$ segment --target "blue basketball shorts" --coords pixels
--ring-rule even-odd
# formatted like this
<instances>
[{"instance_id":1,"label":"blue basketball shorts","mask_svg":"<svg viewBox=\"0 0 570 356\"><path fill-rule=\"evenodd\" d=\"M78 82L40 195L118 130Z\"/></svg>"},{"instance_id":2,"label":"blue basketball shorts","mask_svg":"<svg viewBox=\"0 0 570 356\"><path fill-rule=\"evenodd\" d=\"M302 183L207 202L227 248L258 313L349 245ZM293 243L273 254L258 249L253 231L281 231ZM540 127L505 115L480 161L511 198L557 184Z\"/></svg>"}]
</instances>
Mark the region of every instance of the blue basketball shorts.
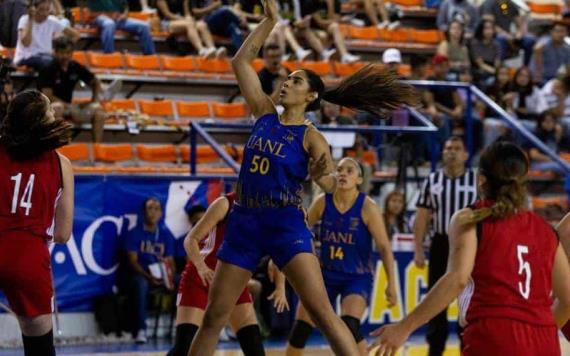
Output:
<instances>
[{"instance_id":1,"label":"blue basketball shorts","mask_svg":"<svg viewBox=\"0 0 570 356\"><path fill-rule=\"evenodd\" d=\"M234 204L227 221L224 240L217 255L218 259L227 263L232 264L253 272L255 271L262 257L269 255L279 269L285 267L292 258L301 253L314 253L312 242L312 234L307 226L304 211L294 206L279 208L247 208Z\"/></svg>"},{"instance_id":2,"label":"blue basketball shorts","mask_svg":"<svg viewBox=\"0 0 570 356\"><path fill-rule=\"evenodd\" d=\"M368 304L372 289L373 281L373 276L370 274L351 274L325 269L323 269L323 278L329 299L334 308L337 296L341 295L341 300L348 296L353 294L362 296Z\"/></svg>"}]
</instances>

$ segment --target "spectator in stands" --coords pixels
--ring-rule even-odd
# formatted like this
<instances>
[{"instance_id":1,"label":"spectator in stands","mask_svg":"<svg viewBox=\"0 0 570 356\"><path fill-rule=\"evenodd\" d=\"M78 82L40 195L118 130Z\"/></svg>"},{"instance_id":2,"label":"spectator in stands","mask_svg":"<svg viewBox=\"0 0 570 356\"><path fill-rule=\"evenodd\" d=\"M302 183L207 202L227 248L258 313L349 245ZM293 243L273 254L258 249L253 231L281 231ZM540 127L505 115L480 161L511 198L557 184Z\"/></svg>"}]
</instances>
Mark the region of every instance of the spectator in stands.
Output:
<instances>
[{"instance_id":1,"label":"spectator in stands","mask_svg":"<svg viewBox=\"0 0 570 356\"><path fill-rule=\"evenodd\" d=\"M456 21L465 24L465 38L468 39L472 38L478 23L478 17L479 19L477 8L471 4L470 0L444 0L439 7L437 18L437 25L440 31L447 32L452 22Z\"/></svg>"},{"instance_id":2,"label":"spectator in stands","mask_svg":"<svg viewBox=\"0 0 570 356\"><path fill-rule=\"evenodd\" d=\"M499 66L496 71L493 83L486 91L486 95L504 109L506 109L506 105L504 98L509 91L510 81L510 69L504 66ZM486 147L490 145L500 137L506 135L508 131L508 129L500 119L495 118L496 112L486 106L483 111L484 112L483 131L483 146Z\"/></svg>"},{"instance_id":3,"label":"spectator in stands","mask_svg":"<svg viewBox=\"0 0 570 356\"><path fill-rule=\"evenodd\" d=\"M469 52L464 42L464 31L463 24L455 19L449 25L448 30L446 33L446 39L440 43L437 49L437 53L448 58L451 71L455 73L458 73L470 67Z\"/></svg>"},{"instance_id":4,"label":"spectator in stands","mask_svg":"<svg viewBox=\"0 0 570 356\"><path fill-rule=\"evenodd\" d=\"M286 81L289 74L288 70L281 64L281 61L283 54L280 47L276 44L269 44L264 46L263 51L264 67L258 74L260 79L263 91L270 96L273 102L277 103L279 100L279 96L282 84Z\"/></svg>"},{"instance_id":5,"label":"spectator in stands","mask_svg":"<svg viewBox=\"0 0 570 356\"><path fill-rule=\"evenodd\" d=\"M18 25L19 19L27 12L27 2L24 0L2 0L0 3L0 44L8 48L13 48L17 45L18 35Z\"/></svg>"},{"instance_id":6,"label":"spectator in stands","mask_svg":"<svg viewBox=\"0 0 570 356\"><path fill-rule=\"evenodd\" d=\"M533 84L531 71L526 67L522 67L517 70L513 79L509 87L509 91L504 98L508 112L514 115L525 124L530 129L534 129L538 115L547 109L547 103L544 96L539 88Z\"/></svg>"},{"instance_id":7,"label":"spectator in stands","mask_svg":"<svg viewBox=\"0 0 570 356\"><path fill-rule=\"evenodd\" d=\"M428 76L429 70L429 61L427 56L421 55L415 55L410 58L410 62L411 72L410 79L415 80L426 80Z\"/></svg>"},{"instance_id":8,"label":"spectator in stands","mask_svg":"<svg viewBox=\"0 0 570 356\"><path fill-rule=\"evenodd\" d=\"M56 17L49 15L51 2L48 0L34 0L28 8L28 14L21 17L18 23L18 40L15 53L14 64L19 66L24 65L39 71L49 65L53 59L52 54L52 43L53 39L63 34L75 40L79 38L78 32L71 28L61 24Z\"/></svg>"},{"instance_id":9,"label":"spectator in stands","mask_svg":"<svg viewBox=\"0 0 570 356\"><path fill-rule=\"evenodd\" d=\"M570 132L570 73L569 73L561 77L553 79L547 82L542 89L542 93L547 103L547 107L553 111L556 117L560 118L562 124L566 132Z\"/></svg>"},{"instance_id":10,"label":"spectator in stands","mask_svg":"<svg viewBox=\"0 0 570 356\"><path fill-rule=\"evenodd\" d=\"M322 124L335 126L340 125L351 125L355 124L353 119L351 117L345 116L341 114L341 108L339 105L335 104L325 101L323 101L321 107L320 114L320 123Z\"/></svg>"},{"instance_id":11,"label":"spectator in stands","mask_svg":"<svg viewBox=\"0 0 570 356\"><path fill-rule=\"evenodd\" d=\"M372 183L371 179L375 171L380 170L380 164L377 153L373 147L370 147L365 137L360 134L356 134L355 142L353 146L350 150L348 156L354 158L359 164L362 171L362 176L363 182L359 186L359 190L367 195L372 188Z\"/></svg>"},{"instance_id":12,"label":"spectator in stands","mask_svg":"<svg viewBox=\"0 0 570 356\"><path fill-rule=\"evenodd\" d=\"M495 26L494 21L487 19L483 19L478 25L475 34L474 39L471 41L470 50L471 61L473 65L473 73L475 81L480 87L485 88L490 85L495 74L501 63L501 48L499 44L496 40Z\"/></svg>"},{"instance_id":13,"label":"spectator in stands","mask_svg":"<svg viewBox=\"0 0 570 356\"><path fill-rule=\"evenodd\" d=\"M58 0L52 0L52 3L50 11L50 15L54 16L60 21L63 26L67 27L71 27L71 23L69 19L66 17L65 10L60 1Z\"/></svg>"},{"instance_id":14,"label":"spectator in stands","mask_svg":"<svg viewBox=\"0 0 570 356\"><path fill-rule=\"evenodd\" d=\"M98 0L87 0L87 4L90 11L94 16L94 25L99 28L103 49L105 53L112 53L115 51L114 42L114 38L116 30L121 30L138 37L143 54L148 55L155 54L155 46L151 34L149 24L140 20L128 18L129 6L124 0L108 0L104 1Z\"/></svg>"},{"instance_id":15,"label":"spectator in stands","mask_svg":"<svg viewBox=\"0 0 570 356\"><path fill-rule=\"evenodd\" d=\"M394 48L389 48L384 51L382 57L382 61L388 70L394 73L398 75L400 66L402 63L402 58L401 53L398 49Z\"/></svg>"},{"instance_id":16,"label":"spectator in stands","mask_svg":"<svg viewBox=\"0 0 570 356\"><path fill-rule=\"evenodd\" d=\"M239 16L232 8L223 5L221 0L188 0L190 3L190 10L195 18L203 21L207 24L209 29L213 34L224 37L230 37L233 48L238 49L243 42L244 36L244 31L247 27L247 22L245 18Z\"/></svg>"},{"instance_id":17,"label":"spectator in stands","mask_svg":"<svg viewBox=\"0 0 570 356\"><path fill-rule=\"evenodd\" d=\"M495 26L497 33L497 38L501 46L502 59L508 58L511 46L524 49L524 64L528 65L531 57L535 39L527 34L527 25L516 4L511 0L485 0L480 8L480 13L482 17L495 20ZM511 28L513 24L516 28L516 32L512 33Z\"/></svg>"},{"instance_id":18,"label":"spectator in stands","mask_svg":"<svg viewBox=\"0 0 570 356\"><path fill-rule=\"evenodd\" d=\"M503 108L506 109L506 105L504 101L504 97L508 92L511 79L510 74L510 69L504 65L500 65L500 66L496 68L495 74L493 78L493 82L489 88L485 91L486 95L490 97L496 103Z\"/></svg>"},{"instance_id":19,"label":"spectator in stands","mask_svg":"<svg viewBox=\"0 0 570 356\"><path fill-rule=\"evenodd\" d=\"M559 145L563 139L563 130L560 124L558 124L554 112L548 110L543 112L538 116L537 125L534 134L549 148L556 153L560 152ZM565 174L564 170L548 156L533 146L529 147L529 155L531 162L531 169L538 171L550 171L562 174Z\"/></svg>"},{"instance_id":20,"label":"spectator in stands","mask_svg":"<svg viewBox=\"0 0 570 356\"><path fill-rule=\"evenodd\" d=\"M184 33L193 46L198 52L199 56L210 58L215 56L219 58L226 55L226 49L223 47L216 48L214 41L206 23L203 21L196 21L191 14L188 2L187 0L156 0L156 6L161 20L161 27L171 34L175 34Z\"/></svg>"},{"instance_id":21,"label":"spectator in stands","mask_svg":"<svg viewBox=\"0 0 570 356\"><path fill-rule=\"evenodd\" d=\"M136 337L135 341L138 343L146 343L147 339L146 334L146 303L149 287L158 287L164 285L164 278L157 278L151 271L161 264L167 265L172 269L174 266L172 258L173 254L173 238L161 224L159 223L162 217L162 211L160 202L155 198L147 198L143 204L143 223L138 225L127 233L125 244L128 255L128 261L133 273L131 291L136 313Z\"/></svg>"},{"instance_id":22,"label":"spectator in stands","mask_svg":"<svg viewBox=\"0 0 570 356\"><path fill-rule=\"evenodd\" d=\"M440 128L439 136L439 141L442 146L446 139L450 136L452 127L458 127L462 126L463 120L463 103L457 90L447 87L435 87L427 90L425 99L427 103L427 107L434 107L435 111L431 117L433 122ZM428 79L439 81L446 81L449 73L449 61L447 57L437 53L432 59L432 63L434 76Z\"/></svg>"},{"instance_id":23,"label":"spectator in stands","mask_svg":"<svg viewBox=\"0 0 570 356\"><path fill-rule=\"evenodd\" d=\"M399 25L399 21L396 21L390 24L390 18L387 10L385 4L384 0L349 0L349 3L357 4L363 6L366 15L372 25L382 29L387 27L391 28L395 28ZM382 21L381 23L379 20L379 16Z\"/></svg>"},{"instance_id":24,"label":"spectator in stands","mask_svg":"<svg viewBox=\"0 0 570 356\"><path fill-rule=\"evenodd\" d=\"M296 19L295 27L313 49L320 55L322 60L328 61L338 50L342 63L352 63L360 60L360 57L352 54L348 52L343 34L341 33L339 25L340 13L340 4L339 0L293 0L296 7L300 11L296 11L297 18ZM316 32L317 30L325 31L327 35L331 37L336 49L325 49Z\"/></svg>"},{"instance_id":25,"label":"spectator in stands","mask_svg":"<svg viewBox=\"0 0 570 356\"><path fill-rule=\"evenodd\" d=\"M291 48L297 60L302 61L308 57L312 52L312 50L303 48L299 43L296 38L290 25L289 21L285 20L281 20L272 31L267 40L265 44L277 44L281 50L284 55L282 59L286 60L290 57L285 54L287 44Z\"/></svg>"},{"instance_id":26,"label":"spectator in stands","mask_svg":"<svg viewBox=\"0 0 570 356\"><path fill-rule=\"evenodd\" d=\"M566 73L570 73L570 46L564 40L567 35L567 25L563 22L555 22L551 29L549 38L545 41L537 44L534 49L534 54L532 63L532 67L535 75L535 81L539 83L545 83L555 77L562 68Z\"/></svg>"},{"instance_id":27,"label":"spectator in stands","mask_svg":"<svg viewBox=\"0 0 570 356\"><path fill-rule=\"evenodd\" d=\"M47 66L40 71L37 82L38 89L42 91L51 101L57 117L66 118L77 124L88 122L92 124L92 137L94 142L101 142L103 137L105 114L100 103L103 94L100 81L95 76L92 72L79 63L73 60L74 43L69 39L65 37L60 37L53 40L54 54L54 60ZM72 104L74 88L79 81L83 82L91 88L92 92L92 97L90 102L81 104Z\"/></svg>"},{"instance_id":28,"label":"spectator in stands","mask_svg":"<svg viewBox=\"0 0 570 356\"><path fill-rule=\"evenodd\" d=\"M391 240L395 234L408 234L412 233L409 221L406 216L406 203L404 194L399 190L395 189L386 196L384 204L384 221L385 221L389 239Z\"/></svg>"}]
</instances>

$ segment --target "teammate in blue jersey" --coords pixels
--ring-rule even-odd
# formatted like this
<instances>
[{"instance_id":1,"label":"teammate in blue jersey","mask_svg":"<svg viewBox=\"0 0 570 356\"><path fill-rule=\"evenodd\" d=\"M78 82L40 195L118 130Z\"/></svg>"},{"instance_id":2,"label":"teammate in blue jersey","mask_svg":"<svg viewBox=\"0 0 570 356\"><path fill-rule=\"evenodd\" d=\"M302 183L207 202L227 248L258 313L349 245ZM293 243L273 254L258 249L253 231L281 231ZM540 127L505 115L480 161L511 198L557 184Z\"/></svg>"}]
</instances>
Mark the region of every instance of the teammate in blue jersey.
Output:
<instances>
[{"instance_id":1,"label":"teammate in blue jersey","mask_svg":"<svg viewBox=\"0 0 570 356\"><path fill-rule=\"evenodd\" d=\"M417 95L412 87L399 81L393 76L376 65L369 65L341 82L334 90L326 90L318 75L308 70L299 70L290 74L281 89L280 103L284 108L282 115L278 116L274 103L263 91L258 77L251 64L278 20L277 0L263 0L266 17L247 38L231 62L241 91L257 120L244 150L244 157L236 189L236 201L228 219L224 241L218 253L219 261L209 293L209 301L202 324L191 346L190 355L197 356L212 355L215 350L220 330L225 325L237 299L262 257L268 254L285 275L303 302L308 312L330 342L332 350L338 355L353 356L358 354L357 346L348 328L334 312L329 303L321 303L327 298L319 263L312 249L312 236L305 222L305 216L301 206L302 184L309 175L326 192L334 192L337 182L327 141L316 128L306 123L304 117L306 111L319 109L321 99L359 110L365 110L376 115L385 110L393 109L403 104L415 104Z\"/></svg>"},{"instance_id":2,"label":"teammate in blue jersey","mask_svg":"<svg viewBox=\"0 0 570 356\"><path fill-rule=\"evenodd\" d=\"M358 185L362 184L362 171L358 162L351 158L344 158L337 166L338 187L333 194L321 194L312 204L308 213L308 225L312 226L321 221L317 240L320 241L320 261L325 285L330 302L334 306L339 295L341 299L341 318L349 328L358 344L360 355L367 355L366 341L360 333L360 321L366 309L373 284L374 262L372 258L372 247L373 241L381 255L384 267L388 277L388 285L385 293L390 306L396 304L396 290L394 264L394 258L381 212L373 200L358 190ZM300 303L297 313L296 321L290 335L286 355L291 356L302 355L305 344L315 326L306 310Z\"/></svg>"}]
</instances>

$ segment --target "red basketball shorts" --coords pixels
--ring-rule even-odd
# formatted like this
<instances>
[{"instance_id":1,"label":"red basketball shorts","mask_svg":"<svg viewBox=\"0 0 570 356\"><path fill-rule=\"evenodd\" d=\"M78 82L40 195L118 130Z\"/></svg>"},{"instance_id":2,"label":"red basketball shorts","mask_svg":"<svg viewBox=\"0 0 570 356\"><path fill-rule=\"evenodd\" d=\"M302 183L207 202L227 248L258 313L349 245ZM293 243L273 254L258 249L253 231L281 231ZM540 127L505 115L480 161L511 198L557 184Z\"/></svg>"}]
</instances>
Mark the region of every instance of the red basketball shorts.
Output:
<instances>
[{"instance_id":1,"label":"red basketball shorts","mask_svg":"<svg viewBox=\"0 0 570 356\"><path fill-rule=\"evenodd\" d=\"M0 235L0 290L5 294L12 309L18 316L33 317L53 312L53 293L50 257L46 241L40 237L22 233L11 233Z\"/></svg>"},{"instance_id":2,"label":"red basketball shorts","mask_svg":"<svg viewBox=\"0 0 570 356\"><path fill-rule=\"evenodd\" d=\"M462 353L463 356L499 355L502 356L557 356L561 355L557 326L542 326L534 325L510 319L492 318L485 318L470 323L465 329L463 339L464 343Z\"/></svg>"},{"instance_id":3,"label":"red basketball shorts","mask_svg":"<svg viewBox=\"0 0 570 356\"><path fill-rule=\"evenodd\" d=\"M208 298L208 286L203 284L194 266L186 268L181 277L181 280L179 286L177 301L177 306L189 307L193 307L204 310L206 309ZM247 303L252 303L252 297L246 287L237 300L236 305Z\"/></svg>"}]
</instances>

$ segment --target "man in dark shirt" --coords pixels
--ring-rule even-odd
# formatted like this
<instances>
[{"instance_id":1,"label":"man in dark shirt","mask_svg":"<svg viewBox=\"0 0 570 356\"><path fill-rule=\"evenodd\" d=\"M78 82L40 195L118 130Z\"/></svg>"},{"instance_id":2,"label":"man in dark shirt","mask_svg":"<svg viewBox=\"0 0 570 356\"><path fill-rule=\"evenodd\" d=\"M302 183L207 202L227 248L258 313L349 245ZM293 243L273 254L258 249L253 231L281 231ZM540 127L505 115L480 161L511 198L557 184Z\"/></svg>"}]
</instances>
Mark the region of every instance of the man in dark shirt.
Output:
<instances>
[{"instance_id":1,"label":"man in dark shirt","mask_svg":"<svg viewBox=\"0 0 570 356\"><path fill-rule=\"evenodd\" d=\"M65 37L60 37L53 40L54 54L54 59L50 65L42 70L39 74L37 83L38 89L42 91L51 101L57 116L66 118L77 124L88 122L92 122L92 136L94 142L101 142L103 135L103 130L105 114L101 106L98 102L102 93L100 81L88 69L72 59L74 47L73 42L69 39ZM90 102L82 104L72 104L73 92L76 85L80 80L92 88L92 98Z\"/></svg>"},{"instance_id":2,"label":"man in dark shirt","mask_svg":"<svg viewBox=\"0 0 570 356\"><path fill-rule=\"evenodd\" d=\"M258 74L260 79L263 91L270 96L274 103L279 102L279 95L282 85L287 79L289 73L286 68L282 66L281 59L283 54L279 46L275 44L269 44L264 47L263 53L264 63L265 63L263 68Z\"/></svg>"}]
</instances>

